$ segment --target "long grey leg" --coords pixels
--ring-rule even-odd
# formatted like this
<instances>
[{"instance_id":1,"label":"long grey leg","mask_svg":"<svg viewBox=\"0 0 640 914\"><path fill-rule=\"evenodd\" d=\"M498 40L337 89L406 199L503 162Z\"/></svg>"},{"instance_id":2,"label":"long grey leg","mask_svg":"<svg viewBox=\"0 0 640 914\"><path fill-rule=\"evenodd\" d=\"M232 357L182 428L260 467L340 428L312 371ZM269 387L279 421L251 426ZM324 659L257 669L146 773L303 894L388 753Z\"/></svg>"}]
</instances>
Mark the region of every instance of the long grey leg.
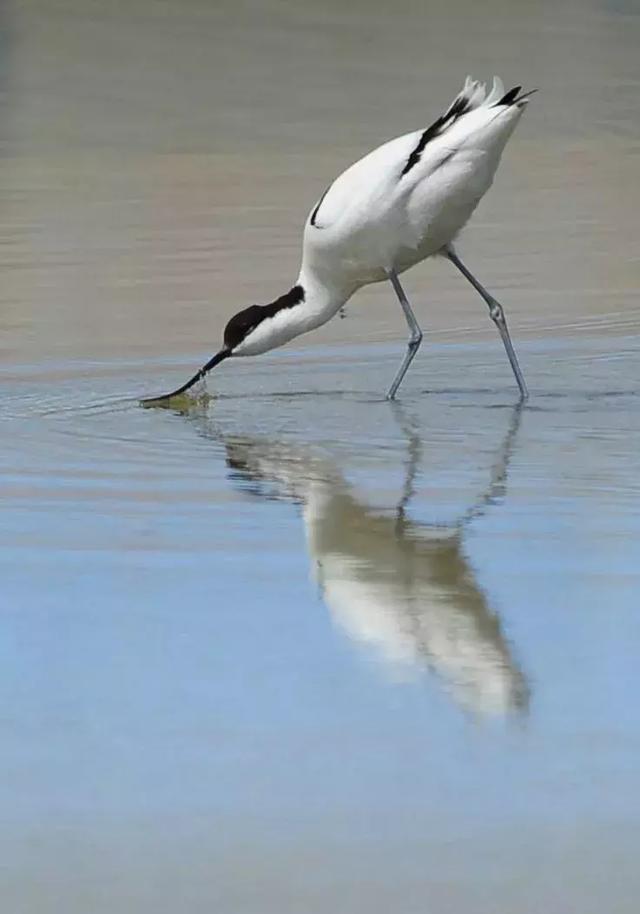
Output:
<instances>
[{"instance_id":1,"label":"long grey leg","mask_svg":"<svg viewBox=\"0 0 640 914\"><path fill-rule=\"evenodd\" d=\"M405 356L387 394L387 400L393 400L406 372L420 345L423 337L422 331L418 324L395 270L390 270L388 274L391 283L397 295L401 305L410 331L410 335Z\"/></svg>"},{"instance_id":2,"label":"long grey leg","mask_svg":"<svg viewBox=\"0 0 640 914\"><path fill-rule=\"evenodd\" d=\"M490 317L496 325L499 331L523 400L528 397L528 391L509 333L503 309L499 302L487 291L463 264L451 246L447 247L444 252L448 258L479 293L489 307Z\"/></svg>"}]
</instances>

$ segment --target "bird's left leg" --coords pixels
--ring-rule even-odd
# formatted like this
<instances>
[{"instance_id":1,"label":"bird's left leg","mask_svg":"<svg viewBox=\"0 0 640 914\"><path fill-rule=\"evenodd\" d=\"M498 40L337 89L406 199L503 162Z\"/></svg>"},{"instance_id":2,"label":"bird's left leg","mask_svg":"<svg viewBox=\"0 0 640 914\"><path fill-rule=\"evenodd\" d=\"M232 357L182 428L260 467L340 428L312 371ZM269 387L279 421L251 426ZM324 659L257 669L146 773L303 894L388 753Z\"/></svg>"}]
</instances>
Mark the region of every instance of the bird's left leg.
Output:
<instances>
[{"instance_id":1,"label":"bird's left leg","mask_svg":"<svg viewBox=\"0 0 640 914\"><path fill-rule=\"evenodd\" d=\"M452 246L447 246L443 252L479 293L489 307L490 317L496 325L499 331L523 400L528 396L528 391L509 333L503 309L499 302L486 290L460 260Z\"/></svg>"},{"instance_id":2,"label":"bird's left leg","mask_svg":"<svg viewBox=\"0 0 640 914\"><path fill-rule=\"evenodd\" d=\"M406 372L422 341L423 334L401 285L396 271L392 269L388 273L389 279L397 295L403 310L410 332L406 353L402 363L387 394L387 400L393 400Z\"/></svg>"}]
</instances>

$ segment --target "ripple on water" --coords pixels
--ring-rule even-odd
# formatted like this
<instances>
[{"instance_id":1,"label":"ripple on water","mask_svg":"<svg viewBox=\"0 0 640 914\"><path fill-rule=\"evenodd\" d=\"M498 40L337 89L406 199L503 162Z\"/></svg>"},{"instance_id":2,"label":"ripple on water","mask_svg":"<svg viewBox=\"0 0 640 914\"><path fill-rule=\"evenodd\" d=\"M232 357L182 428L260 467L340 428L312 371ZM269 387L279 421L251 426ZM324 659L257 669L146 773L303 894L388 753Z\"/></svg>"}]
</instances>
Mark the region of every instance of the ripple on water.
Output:
<instances>
[{"instance_id":1,"label":"ripple on water","mask_svg":"<svg viewBox=\"0 0 640 914\"><path fill-rule=\"evenodd\" d=\"M185 518L204 508L242 501L241 488L229 484L228 442L234 438L266 440L324 455L335 461L342 474L368 490L379 505L393 504L394 493L402 491L402 469L412 448L421 452L416 478L428 496L423 513L433 521L453 516L471 497L513 415L517 400L505 370L503 354L497 346L427 346L398 403L388 404L381 395L398 357L394 347L374 347L367 361L362 346L322 362L317 353L244 362L209 382L220 390L208 404L197 403L185 410L141 409L130 388L153 389L164 374L155 364L102 365L97 373L59 368L56 372L34 369L10 380L2 408L6 434L2 456L4 501L20 511L56 505L58 510L129 516L170 505ZM524 346L523 361L528 370L532 396L524 407L514 460L528 495L545 486L549 499L556 488L587 498L606 492L615 500L615 492L637 493L634 465L640 448L639 431L640 397L633 387L639 347L627 341L625 349L612 355L607 348L592 342ZM463 364L468 385L451 384ZM561 361L562 389L553 370Z\"/></svg>"}]
</instances>

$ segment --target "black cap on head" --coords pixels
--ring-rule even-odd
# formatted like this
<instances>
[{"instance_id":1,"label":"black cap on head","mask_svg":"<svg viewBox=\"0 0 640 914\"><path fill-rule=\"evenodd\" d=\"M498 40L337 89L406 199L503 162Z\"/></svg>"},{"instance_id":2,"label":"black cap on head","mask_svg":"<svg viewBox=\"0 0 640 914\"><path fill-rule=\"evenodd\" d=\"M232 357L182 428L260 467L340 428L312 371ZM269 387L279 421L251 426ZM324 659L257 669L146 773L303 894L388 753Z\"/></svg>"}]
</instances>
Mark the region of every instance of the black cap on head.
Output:
<instances>
[{"instance_id":1,"label":"black cap on head","mask_svg":"<svg viewBox=\"0 0 640 914\"><path fill-rule=\"evenodd\" d=\"M281 311L292 308L305 301L305 293L302 286L297 285L271 303L264 305L252 305L234 315L227 324L224 333L224 343L226 348L233 350L255 329L265 320L273 317Z\"/></svg>"}]
</instances>

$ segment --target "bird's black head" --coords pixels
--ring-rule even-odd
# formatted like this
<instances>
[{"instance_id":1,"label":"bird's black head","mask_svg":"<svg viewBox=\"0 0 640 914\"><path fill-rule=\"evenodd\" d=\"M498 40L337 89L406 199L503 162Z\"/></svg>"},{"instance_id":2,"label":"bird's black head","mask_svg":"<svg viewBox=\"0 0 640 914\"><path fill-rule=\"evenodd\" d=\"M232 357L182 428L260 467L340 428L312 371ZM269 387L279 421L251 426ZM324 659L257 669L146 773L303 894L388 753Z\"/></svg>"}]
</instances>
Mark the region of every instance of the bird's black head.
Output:
<instances>
[{"instance_id":1,"label":"bird's black head","mask_svg":"<svg viewBox=\"0 0 640 914\"><path fill-rule=\"evenodd\" d=\"M231 352L247 337L249 333L257 327L265 317L265 306L255 305L251 305L234 315L228 322L224 331L224 347Z\"/></svg>"},{"instance_id":2,"label":"bird's black head","mask_svg":"<svg viewBox=\"0 0 640 914\"><path fill-rule=\"evenodd\" d=\"M144 400L142 405L151 405L165 401L184 393L200 380L213 368L221 362L233 355L235 351L260 324L284 310L292 308L305 301L305 293L302 286L296 285L281 297L266 305L252 305L235 314L228 322L225 328L223 338L223 347L192 377L182 386L168 394Z\"/></svg>"},{"instance_id":3,"label":"bird's black head","mask_svg":"<svg viewBox=\"0 0 640 914\"><path fill-rule=\"evenodd\" d=\"M273 317L281 311L292 308L305 301L305 293L302 286L297 285L271 303L264 305L252 305L235 314L226 325L223 338L225 348L231 352L245 340L249 334L259 326L263 321Z\"/></svg>"}]
</instances>

